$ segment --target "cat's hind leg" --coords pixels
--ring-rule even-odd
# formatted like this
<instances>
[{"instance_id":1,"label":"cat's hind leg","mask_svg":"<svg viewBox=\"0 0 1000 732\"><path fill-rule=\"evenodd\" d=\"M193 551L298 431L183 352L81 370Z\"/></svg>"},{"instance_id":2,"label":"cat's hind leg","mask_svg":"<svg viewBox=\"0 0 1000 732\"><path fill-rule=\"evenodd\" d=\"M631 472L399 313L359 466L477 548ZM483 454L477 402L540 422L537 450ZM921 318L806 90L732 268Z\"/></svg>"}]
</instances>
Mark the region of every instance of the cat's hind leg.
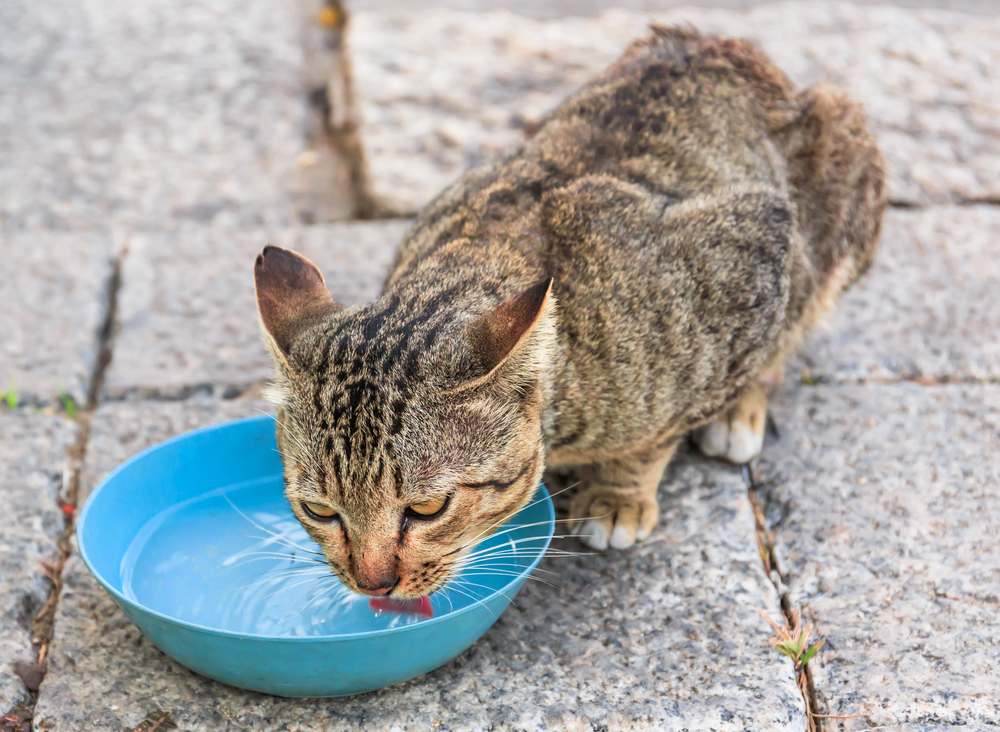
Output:
<instances>
[{"instance_id":1,"label":"cat's hind leg","mask_svg":"<svg viewBox=\"0 0 1000 732\"><path fill-rule=\"evenodd\" d=\"M588 467L580 472L583 485L574 496L570 506L570 516L582 542L594 549L603 550L609 548L624 549L649 536L659 520L659 508L657 500L657 490L665 469L676 449L676 442L667 447L652 449L630 456L606 461Z\"/></svg>"},{"instance_id":2,"label":"cat's hind leg","mask_svg":"<svg viewBox=\"0 0 1000 732\"><path fill-rule=\"evenodd\" d=\"M761 452L764 442L767 414L767 394L760 383L752 385L733 406L714 421L694 432L694 440L702 453L709 457L720 458L736 464L743 464L749 462Z\"/></svg>"}]
</instances>

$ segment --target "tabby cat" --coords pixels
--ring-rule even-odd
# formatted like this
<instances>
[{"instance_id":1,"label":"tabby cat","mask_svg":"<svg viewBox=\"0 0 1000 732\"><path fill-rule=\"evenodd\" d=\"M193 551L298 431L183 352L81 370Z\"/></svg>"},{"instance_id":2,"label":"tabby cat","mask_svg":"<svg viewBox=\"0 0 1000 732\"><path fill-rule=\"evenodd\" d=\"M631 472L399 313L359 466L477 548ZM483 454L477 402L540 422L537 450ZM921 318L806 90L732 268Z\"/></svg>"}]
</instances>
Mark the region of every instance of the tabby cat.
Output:
<instances>
[{"instance_id":1,"label":"tabby cat","mask_svg":"<svg viewBox=\"0 0 1000 732\"><path fill-rule=\"evenodd\" d=\"M317 267L298 254L268 246L254 263L260 318L277 363L278 437L291 507L344 583L361 593L407 598L427 595L445 584L468 547L529 501L545 468L573 468L582 481L569 510L589 546L622 549L652 534L658 521L657 487L679 441L693 431L703 453L739 463L752 459L762 448L767 386L780 380L784 362L843 289L864 271L872 260L886 202L883 163L858 106L832 87L797 90L752 44L676 28L655 28L650 38L632 44L620 60L547 116L521 148L499 161L467 173L424 208L402 245L380 297L370 306L345 309L334 302Z\"/></svg>"}]
</instances>

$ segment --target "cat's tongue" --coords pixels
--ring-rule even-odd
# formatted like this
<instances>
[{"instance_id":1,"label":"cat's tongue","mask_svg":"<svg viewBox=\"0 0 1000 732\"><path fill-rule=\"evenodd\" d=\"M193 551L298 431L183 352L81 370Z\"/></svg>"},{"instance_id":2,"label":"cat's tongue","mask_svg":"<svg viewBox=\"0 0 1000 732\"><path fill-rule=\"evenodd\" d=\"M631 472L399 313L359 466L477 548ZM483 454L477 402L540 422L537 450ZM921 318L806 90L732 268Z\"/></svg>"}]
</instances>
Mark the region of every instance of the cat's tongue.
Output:
<instances>
[{"instance_id":1,"label":"cat's tongue","mask_svg":"<svg viewBox=\"0 0 1000 732\"><path fill-rule=\"evenodd\" d=\"M425 596L420 598L408 599L399 599L387 597L378 597L369 599L369 605L372 610L390 612L402 614L416 615L425 618L433 618L433 610L429 598Z\"/></svg>"}]
</instances>

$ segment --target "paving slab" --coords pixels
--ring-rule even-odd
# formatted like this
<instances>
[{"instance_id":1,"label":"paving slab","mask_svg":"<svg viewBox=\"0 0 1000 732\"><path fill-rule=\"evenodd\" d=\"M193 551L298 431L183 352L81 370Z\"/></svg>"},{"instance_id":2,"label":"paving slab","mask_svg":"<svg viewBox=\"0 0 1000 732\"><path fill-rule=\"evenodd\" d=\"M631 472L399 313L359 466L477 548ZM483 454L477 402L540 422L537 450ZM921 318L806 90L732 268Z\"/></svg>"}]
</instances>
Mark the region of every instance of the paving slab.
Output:
<instances>
[{"instance_id":1,"label":"paving slab","mask_svg":"<svg viewBox=\"0 0 1000 732\"><path fill-rule=\"evenodd\" d=\"M290 228L238 229L199 227L176 238L153 235L136 236L130 241L119 294L119 327L115 342L115 353L106 378L106 395L112 398L127 396L182 396L194 390L237 390L271 376L273 367L259 329L252 282L252 264L263 246L270 243L301 251L324 269L331 290L339 301L350 306L375 298L408 223L404 221L383 222Z\"/></svg>"},{"instance_id":2,"label":"paving slab","mask_svg":"<svg viewBox=\"0 0 1000 732\"><path fill-rule=\"evenodd\" d=\"M57 542L65 524L58 503L60 492L68 475L68 451L76 436L76 424L68 419L20 410L0 413L0 499L4 508L4 526L0 534L0 715L29 702L29 691L17 670L21 664L33 665L36 655L32 642L32 620L49 593L50 585L43 572L41 562L53 560L58 553Z\"/></svg>"},{"instance_id":3,"label":"paving slab","mask_svg":"<svg viewBox=\"0 0 1000 732\"><path fill-rule=\"evenodd\" d=\"M993 385L956 385L933 387L890 385L804 387L782 392L773 406L782 438L765 450L759 472L789 598L827 643L810 665L820 712L861 715L857 718L827 723L830 729L865 729L886 724L892 729L937 729L955 724L979 730L1000 725L1000 626L996 621L1000 607L1000 460L1000 387Z\"/></svg>"},{"instance_id":4,"label":"paving slab","mask_svg":"<svg viewBox=\"0 0 1000 732\"><path fill-rule=\"evenodd\" d=\"M37 730L130 729L152 713L165 712L183 730L264 729L523 729L659 728L802 730L804 709L788 662L767 645L769 630L758 614L759 609L779 618L776 592L763 574L755 542L753 518L738 471L685 457L672 469L662 491L665 518L654 536L638 550L614 555L545 560L560 577L557 589L531 582L493 629L467 653L427 677L360 697L330 700L288 700L236 690L201 678L171 662L144 640L74 558L68 566L49 662L34 718ZM120 402L101 407L95 415L87 471L89 482L108 470L129 452L200 422L254 412L242 399L225 402L193 399L181 402Z\"/></svg>"},{"instance_id":5,"label":"paving slab","mask_svg":"<svg viewBox=\"0 0 1000 732\"><path fill-rule=\"evenodd\" d=\"M131 230L182 221L290 224L300 219L300 206L310 203L309 182L332 186L332 182L315 180L311 166L302 166L307 109L302 67L301 22L294 3L249 3L227 0L209 3L133 2L126 0L13 0L0 4L0 187L5 193L0 204L0 218L8 228L57 229L100 227L112 221Z\"/></svg>"},{"instance_id":6,"label":"paving slab","mask_svg":"<svg viewBox=\"0 0 1000 732\"><path fill-rule=\"evenodd\" d=\"M369 10L415 10L422 12L432 8L446 8L458 10L473 10L504 9L531 17L546 18L561 18L569 16L587 16L598 15L608 7L604 0L550 0L542 4L534 0L364 0L364 9ZM912 8L940 8L957 11L987 15L996 15L1000 10L993 0L850 0L854 5L891 5ZM618 0L614 6L639 11L650 12L693 5L690 0ZM699 0L697 6L742 9L769 4L774 0Z\"/></svg>"},{"instance_id":7,"label":"paving slab","mask_svg":"<svg viewBox=\"0 0 1000 732\"><path fill-rule=\"evenodd\" d=\"M936 381L977 381L1000 382L1000 302L995 295L1000 276L1000 259L996 255L996 232L1000 230L1000 207L984 206L935 206L924 210L889 210L885 220L881 248L869 273L847 292L819 329L807 340L800 359L789 367L787 378L839 382L914 380L932 383Z\"/></svg>"},{"instance_id":8,"label":"paving slab","mask_svg":"<svg viewBox=\"0 0 1000 732\"><path fill-rule=\"evenodd\" d=\"M28 235L0 234L3 281L0 292L0 392L10 390L17 393L21 402L37 404L50 402L63 393L70 394L79 405L85 402L89 378L98 355L100 330L106 313L108 283L113 265L113 245L109 236L94 233L68 234L50 233Z\"/></svg>"},{"instance_id":9,"label":"paving slab","mask_svg":"<svg viewBox=\"0 0 1000 732\"><path fill-rule=\"evenodd\" d=\"M846 87L867 109L871 124L889 161L890 195L894 201L916 204L1000 199L1000 137L993 72L1000 60L996 37L1000 30L1000 15L980 17L942 11L860 6L851 4L786 2L743 10L681 8L661 11L610 10L594 17L529 18L503 10L474 12L429 8L420 11L370 11L360 2L354 15L351 38L364 141L376 193L402 211L416 210L465 169L519 143L525 128L617 57L629 41L646 34L649 22L689 23L704 31L751 38L759 43L797 84L807 85L825 80Z\"/></svg>"}]
</instances>

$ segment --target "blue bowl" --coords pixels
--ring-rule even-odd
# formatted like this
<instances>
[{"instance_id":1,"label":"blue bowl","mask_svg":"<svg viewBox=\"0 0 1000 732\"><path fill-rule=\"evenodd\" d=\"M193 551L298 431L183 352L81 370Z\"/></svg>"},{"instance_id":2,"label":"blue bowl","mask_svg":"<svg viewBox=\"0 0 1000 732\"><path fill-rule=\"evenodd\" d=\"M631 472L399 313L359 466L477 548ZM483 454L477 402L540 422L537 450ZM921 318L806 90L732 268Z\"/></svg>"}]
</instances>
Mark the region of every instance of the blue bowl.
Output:
<instances>
[{"instance_id":1,"label":"blue bowl","mask_svg":"<svg viewBox=\"0 0 1000 732\"><path fill-rule=\"evenodd\" d=\"M317 547L294 518L283 495L280 459L276 449L273 418L259 417L188 433L138 454L117 469L91 494L76 529L81 553L94 576L145 635L165 653L196 672L234 686L282 696L339 696L373 690L424 674L455 657L471 645L499 618L547 549L553 533L555 509L543 485L533 502L476 547L476 556L454 581L431 597L433 618L372 611L366 599L348 592L319 560Z\"/></svg>"}]
</instances>

